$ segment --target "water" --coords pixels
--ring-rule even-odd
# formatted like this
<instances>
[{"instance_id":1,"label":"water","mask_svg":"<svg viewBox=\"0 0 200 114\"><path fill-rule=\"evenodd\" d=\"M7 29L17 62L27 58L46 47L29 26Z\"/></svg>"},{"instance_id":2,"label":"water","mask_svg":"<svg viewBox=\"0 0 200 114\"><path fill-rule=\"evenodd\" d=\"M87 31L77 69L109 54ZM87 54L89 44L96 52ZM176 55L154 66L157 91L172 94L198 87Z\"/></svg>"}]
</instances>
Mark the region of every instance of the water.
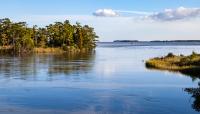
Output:
<instances>
[{"instance_id":1,"label":"water","mask_svg":"<svg viewBox=\"0 0 200 114\"><path fill-rule=\"evenodd\" d=\"M194 98L191 97L191 95L184 91L185 88L196 87L198 86L199 78L193 79L189 76L176 73L164 71L151 70L145 69L145 60L153 57L166 55L169 51L178 54L191 54L192 51L200 52L200 46L122 46L118 47L114 46L98 46L95 52L75 55L44 55L18 56L0 56L0 113L5 114L85 114L195 114L199 113L196 109L191 106L196 103Z\"/></svg>"}]
</instances>

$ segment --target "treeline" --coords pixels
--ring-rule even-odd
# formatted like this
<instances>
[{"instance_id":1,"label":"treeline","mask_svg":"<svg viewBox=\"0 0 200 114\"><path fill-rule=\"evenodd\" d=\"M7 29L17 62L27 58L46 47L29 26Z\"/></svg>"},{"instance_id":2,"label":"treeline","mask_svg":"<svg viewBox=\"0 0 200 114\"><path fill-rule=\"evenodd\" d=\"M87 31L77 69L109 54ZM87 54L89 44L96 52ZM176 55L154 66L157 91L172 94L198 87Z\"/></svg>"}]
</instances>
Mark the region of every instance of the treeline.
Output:
<instances>
[{"instance_id":1,"label":"treeline","mask_svg":"<svg viewBox=\"0 0 200 114\"><path fill-rule=\"evenodd\" d=\"M60 47L64 49L70 48L71 47L79 49L87 48L85 49L91 49L95 48L96 44L96 40L98 37L94 31L94 28L91 27L87 25L82 26L79 22L74 25L70 24L71 23L67 20L63 22L56 22L45 27L37 27L36 25L32 27L28 27L27 23L25 22L12 22L10 19L6 18L4 19L0 19L0 46L6 48L14 50L16 52L21 52L30 51L34 49L36 47L40 47L44 48L49 47Z\"/></svg>"}]
</instances>

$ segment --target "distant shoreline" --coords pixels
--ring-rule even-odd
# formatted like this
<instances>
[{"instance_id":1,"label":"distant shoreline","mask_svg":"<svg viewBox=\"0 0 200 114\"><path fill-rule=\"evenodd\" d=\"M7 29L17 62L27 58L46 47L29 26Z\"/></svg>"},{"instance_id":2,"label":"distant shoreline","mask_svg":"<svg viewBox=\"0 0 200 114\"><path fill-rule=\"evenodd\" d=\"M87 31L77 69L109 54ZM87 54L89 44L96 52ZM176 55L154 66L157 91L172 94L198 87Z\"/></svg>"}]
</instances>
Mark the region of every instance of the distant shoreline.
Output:
<instances>
[{"instance_id":1,"label":"distant shoreline","mask_svg":"<svg viewBox=\"0 0 200 114\"><path fill-rule=\"evenodd\" d=\"M97 46L102 47L118 47L133 46L200 46L200 40L179 40L163 41L140 41L128 42L127 40L125 41L105 42L97 42Z\"/></svg>"},{"instance_id":2,"label":"distant shoreline","mask_svg":"<svg viewBox=\"0 0 200 114\"><path fill-rule=\"evenodd\" d=\"M112 42L200 42L200 40L159 40L145 41L131 40L115 40Z\"/></svg>"}]
</instances>

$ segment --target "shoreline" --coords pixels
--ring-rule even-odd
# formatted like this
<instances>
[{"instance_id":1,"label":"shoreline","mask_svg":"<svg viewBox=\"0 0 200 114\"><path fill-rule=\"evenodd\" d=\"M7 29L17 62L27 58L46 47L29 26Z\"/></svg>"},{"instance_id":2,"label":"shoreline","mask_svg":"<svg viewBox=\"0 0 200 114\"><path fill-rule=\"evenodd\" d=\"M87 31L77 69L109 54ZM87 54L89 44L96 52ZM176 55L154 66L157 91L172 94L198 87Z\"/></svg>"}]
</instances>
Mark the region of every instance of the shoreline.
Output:
<instances>
[{"instance_id":1,"label":"shoreline","mask_svg":"<svg viewBox=\"0 0 200 114\"><path fill-rule=\"evenodd\" d=\"M89 49L87 48L79 49L72 47L68 47L65 49L64 49L60 47L48 47L44 48L40 47L36 47L31 50L27 51L28 50L23 50L19 52L18 52L13 49L14 48L10 46L6 46L4 47L0 47L0 55L3 54L28 54L32 53L37 54L63 54L68 53L66 54L70 53L68 54L73 53L88 52L96 49Z\"/></svg>"}]
</instances>

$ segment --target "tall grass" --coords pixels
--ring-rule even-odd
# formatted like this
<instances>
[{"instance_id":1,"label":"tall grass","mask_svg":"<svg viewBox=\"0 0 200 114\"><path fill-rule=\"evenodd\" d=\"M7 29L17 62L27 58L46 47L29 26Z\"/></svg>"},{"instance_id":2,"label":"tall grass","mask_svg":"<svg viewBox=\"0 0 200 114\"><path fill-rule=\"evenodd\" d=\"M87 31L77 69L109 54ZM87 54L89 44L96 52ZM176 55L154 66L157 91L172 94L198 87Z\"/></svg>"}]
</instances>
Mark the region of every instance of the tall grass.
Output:
<instances>
[{"instance_id":1,"label":"tall grass","mask_svg":"<svg viewBox=\"0 0 200 114\"><path fill-rule=\"evenodd\" d=\"M186 74L190 74L190 73L194 74L198 74L200 71L200 54L198 54L194 52L190 55L186 56L182 55L177 55L179 56L172 54L174 53L170 53L166 56L162 57L158 57L151 59L147 60L146 63L146 67L150 69L158 69L163 70L178 71Z\"/></svg>"}]
</instances>

